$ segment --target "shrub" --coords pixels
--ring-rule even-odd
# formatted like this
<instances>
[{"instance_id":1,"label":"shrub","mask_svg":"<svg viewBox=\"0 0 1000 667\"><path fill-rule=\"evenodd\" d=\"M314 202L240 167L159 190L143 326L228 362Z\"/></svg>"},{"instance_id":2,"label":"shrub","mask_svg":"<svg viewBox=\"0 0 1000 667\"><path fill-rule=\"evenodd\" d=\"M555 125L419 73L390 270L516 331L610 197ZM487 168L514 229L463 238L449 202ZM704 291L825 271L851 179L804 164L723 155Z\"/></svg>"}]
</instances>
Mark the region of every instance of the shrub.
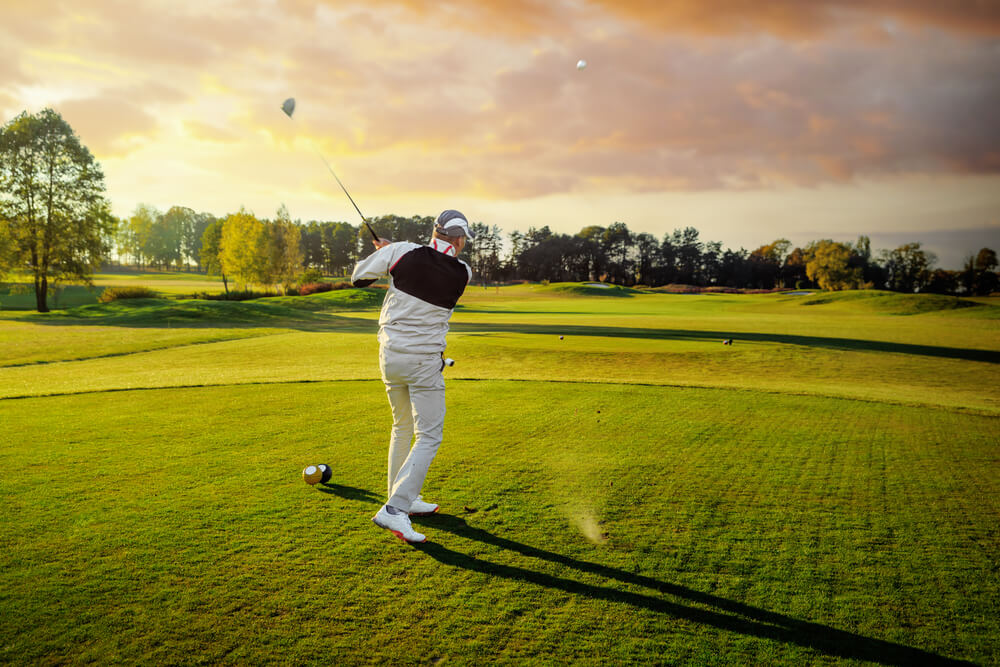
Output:
<instances>
[{"instance_id":1,"label":"shrub","mask_svg":"<svg viewBox=\"0 0 1000 667\"><path fill-rule=\"evenodd\" d=\"M301 285L299 289L299 296L307 296L311 294L323 292L331 291L333 288L331 283L309 283Z\"/></svg>"},{"instance_id":2,"label":"shrub","mask_svg":"<svg viewBox=\"0 0 1000 667\"><path fill-rule=\"evenodd\" d=\"M353 283L341 281L336 283L315 283L305 284L300 287L298 291L300 296L305 296L316 293L325 292L344 289L353 288Z\"/></svg>"},{"instance_id":3,"label":"shrub","mask_svg":"<svg viewBox=\"0 0 1000 667\"><path fill-rule=\"evenodd\" d=\"M146 298L157 298L158 294L154 291L145 287L109 287L104 290L98 298L99 303L108 303L116 300Z\"/></svg>"},{"instance_id":4,"label":"shrub","mask_svg":"<svg viewBox=\"0 0 1000 667\"><path fill-rule=\"evenodd\" d=\"M281 296L279 294L268 292L259 292L251 290L245 290L243 291L230 291L227 293L220 293L212 294L204 292L198 293L194 295L196 299L227 301L241 301L269 297Z\"/></svg>"},{"instance_id":5,"label":"shrub","mask_svg":"<svg viewBox=\"0 0 1000 667\"><path fill-rule=\"evenodd\" d=\"M297 279L297 285L300 287L310 284L318 284L322 279L322 273L317 269L311 268L304 271Z\"/></svg>"}]
</instances>

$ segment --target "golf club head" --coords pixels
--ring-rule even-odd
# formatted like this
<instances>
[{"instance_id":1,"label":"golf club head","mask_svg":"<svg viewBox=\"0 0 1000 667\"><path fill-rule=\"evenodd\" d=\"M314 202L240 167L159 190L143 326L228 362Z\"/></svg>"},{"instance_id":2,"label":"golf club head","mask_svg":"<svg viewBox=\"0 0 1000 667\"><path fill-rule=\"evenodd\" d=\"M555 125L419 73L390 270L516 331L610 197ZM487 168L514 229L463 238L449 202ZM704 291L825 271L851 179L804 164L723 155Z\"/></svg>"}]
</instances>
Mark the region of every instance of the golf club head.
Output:
<instances>
[{"instance_id":1,"label":"golf club head","mask_svg":"<svg viewBox=\"0 0 1000 667\"><path fill-rule=\"evenodd\" d=\"M282 104L281 108L284 113L290 118L292 117L295 109L295 98L287 98Z\"/></svg>"}]
</instances>

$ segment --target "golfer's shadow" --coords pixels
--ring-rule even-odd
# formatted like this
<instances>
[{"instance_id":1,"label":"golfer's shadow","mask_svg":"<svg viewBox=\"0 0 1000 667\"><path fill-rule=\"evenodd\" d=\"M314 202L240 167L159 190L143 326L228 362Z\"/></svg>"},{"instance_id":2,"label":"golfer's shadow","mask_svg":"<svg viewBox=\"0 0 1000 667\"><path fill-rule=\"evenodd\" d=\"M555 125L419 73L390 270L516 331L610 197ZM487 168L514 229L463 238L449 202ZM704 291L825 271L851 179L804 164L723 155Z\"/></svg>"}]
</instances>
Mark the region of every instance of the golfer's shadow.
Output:
<instances>
[{"instance_id":1,"label":"golfer's shadow","mask_svg":"<svg viewBox=\"0 0 1000 667\"><path fill-rule=\"evenodd\" d=\"M368 490L355 487L326 482L315 485L315 488L325 493L336 495L349 500L365 502L379 505L383 502L378 495Z\"/></svg>"},{"instance_id":2,"label":"golfer's shadow","mask_svg":"<svg viewBox=\"0 0 1000 667\"><path fill-rule=\"evenodd\" d=\"M649 589L651 593L635 593L612 586L598 586L514 566L494 563L452 550L433 542L413 546L441 563L502 578L521 581L599 600L628 604L638 608L715 627L727 631L803 646L832 657L875 662L890 665L941 664L971 664L900 644L876 639L791 617L623 570L584 561L516 542L468 525L464 519L449 514L437 514L421 520L430 528L498 547L633 586Z\"/></svg>"}]
</instances>

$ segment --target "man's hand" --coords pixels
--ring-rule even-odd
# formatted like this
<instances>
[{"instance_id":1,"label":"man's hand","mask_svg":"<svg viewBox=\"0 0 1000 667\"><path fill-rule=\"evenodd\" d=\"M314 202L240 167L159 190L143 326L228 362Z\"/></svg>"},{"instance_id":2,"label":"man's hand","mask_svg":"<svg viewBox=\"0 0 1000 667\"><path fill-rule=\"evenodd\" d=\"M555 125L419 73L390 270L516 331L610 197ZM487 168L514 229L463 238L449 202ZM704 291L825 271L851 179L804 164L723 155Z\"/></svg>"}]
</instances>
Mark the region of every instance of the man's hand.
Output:
<instances>
[{"instance_id":1,"label":"man's hand","mask_svg":"<svg viewBox=\"0 0 1000 667\"><path fill-rule=\"evenodd\" d=\"M379 238L381 239L371 241L377 250L387 246L391 244L391 241Z\"/></svg>"}]
</instances>

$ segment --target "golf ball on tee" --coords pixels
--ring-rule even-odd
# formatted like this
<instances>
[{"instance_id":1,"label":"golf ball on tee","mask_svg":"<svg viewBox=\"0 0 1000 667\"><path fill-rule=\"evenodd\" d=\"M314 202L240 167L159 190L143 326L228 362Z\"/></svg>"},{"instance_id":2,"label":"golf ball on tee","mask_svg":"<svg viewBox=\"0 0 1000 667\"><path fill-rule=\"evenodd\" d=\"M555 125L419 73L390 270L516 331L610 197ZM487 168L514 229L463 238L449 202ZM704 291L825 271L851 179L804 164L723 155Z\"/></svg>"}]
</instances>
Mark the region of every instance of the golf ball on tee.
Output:
<instances>
[{"instance_id":1,"label":"golf ball on tee","mask_svg":"<svg viewBox=\"0 0 1000 667\"><path fill-rule=\"evenodd\" d=\"M581 59L577 62L576 66L578 70L582 70L586 68L587 64L586 60Z\"/></svg>"}]
</instances>

